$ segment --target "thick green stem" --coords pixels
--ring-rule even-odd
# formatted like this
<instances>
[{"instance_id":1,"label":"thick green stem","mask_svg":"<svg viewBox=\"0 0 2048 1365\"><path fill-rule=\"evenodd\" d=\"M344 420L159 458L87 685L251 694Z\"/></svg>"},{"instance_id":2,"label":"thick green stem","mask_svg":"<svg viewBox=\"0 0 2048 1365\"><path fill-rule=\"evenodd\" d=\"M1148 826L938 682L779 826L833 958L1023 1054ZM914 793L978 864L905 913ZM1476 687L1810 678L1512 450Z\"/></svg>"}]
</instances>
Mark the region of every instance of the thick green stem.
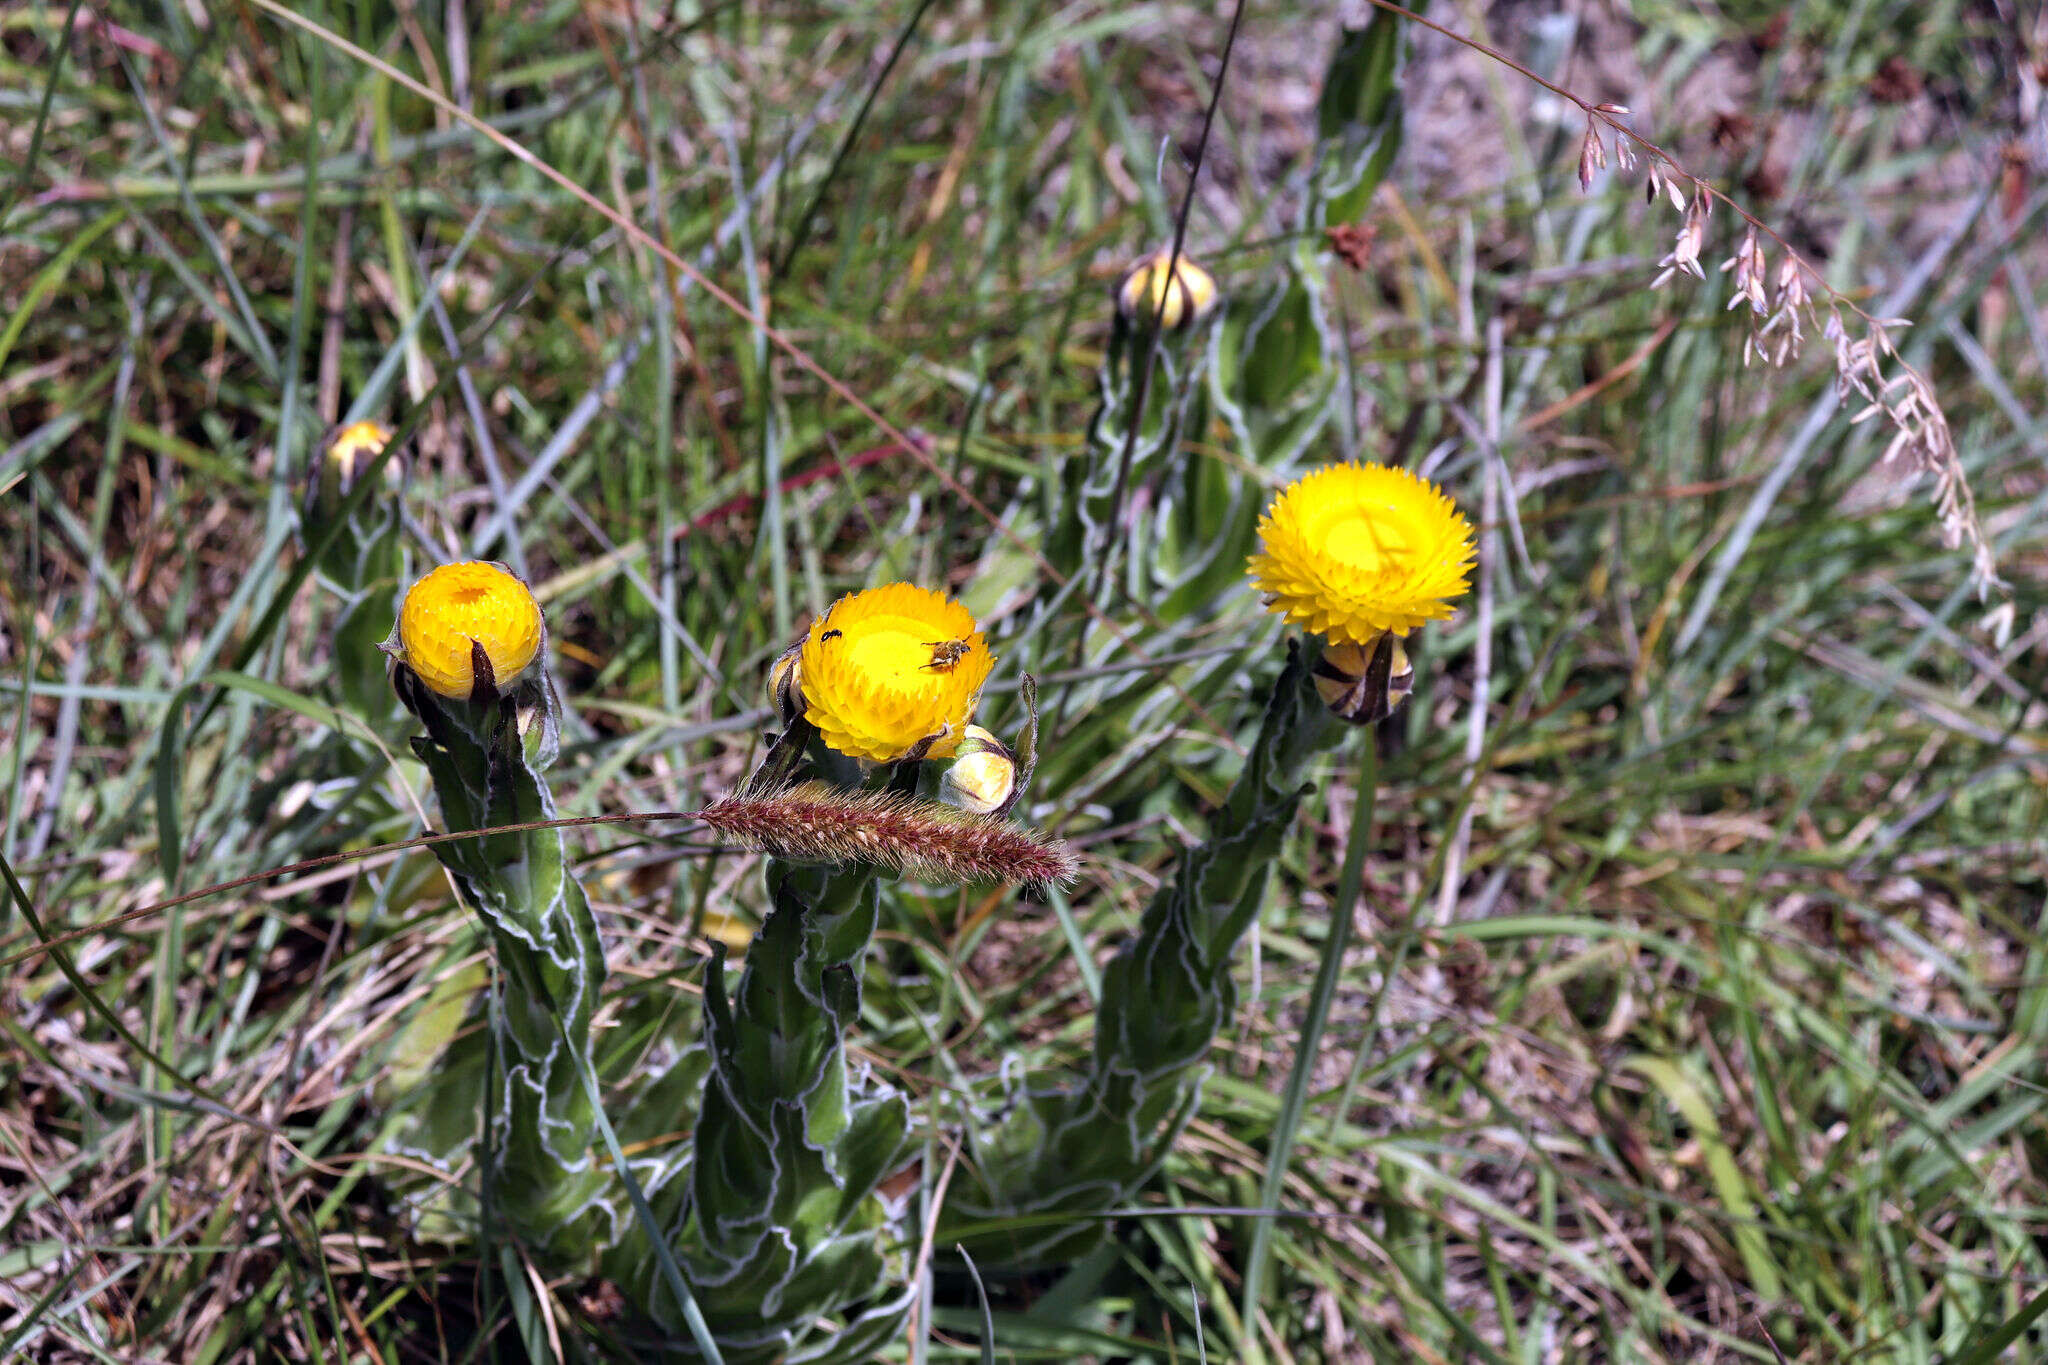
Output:
<instances>
[{"instance_id":1,"label":"thick green stem","mask_svg":"<svg viewBox=\"0 0 2048 1365\"><path fill-rule=\"evenodd\" d=\"M877 875L870 867L827 868L770 860L767 874L771 913L751 944L738 989L728 996L722 952L715 958L704 991L709 1072L694 1131L693 1153L676 1226L667 1235L727 1365L774 1361L864 1361L898 1330L911 1300L891 1217L875 1189L908 1158L910 1108L901 1093L849 1068L845 1038L859 1018L860 972L879 914ZM671 1327L681 1316L635 1228L607 1260L607 1268Z\"/></svg>"},{"instance_id":2,"label":"thick green stem","mask_svg":"<svg viewBox=\"0 0 2048 1365\"><path fill-rule=\"evenodd\" d=\"M391 688L386 686L384 660L376 647L390 628L397 585L403 569L404 554L400 537L399 503L395 498L377 499L364 506L349 508L351 482L343 474L371 464L377 457L367 453L352 464L317 456L300 525L302 552L314 553L320 575L342 599L333 628L335 681L342 698L355 713L376 721L395 717ZM382 483L382 464L373 475Z\"/></svg>"},{"instance_id":3,"label":"thick green stem","mask_svg":"<svg viewBox=\"0 0 2048 1365\"><path fill-rule=\"evenodd\" d=\"M1362 888L1364 855L1369 847L1377 783L1377 745L1369 732L1364 741L1357 796L1332 915L1294 1062L1273 1134L1260 1194L1260 1209L1265 1216L1256 1219L1244 1273L1242 1303L1243 1321L1252 1322L1260 1300L1271 1243L1274 1216L1278 1211L1289 1160L1346 952L1352 937L1354 910Z\"/></svg>"},{"instance_id":4,"label":"thick green stem","mask_svg":"<svg viewBox=\"0 0 2048 1365\"><path fill-rule=\"evenodd\" d=\"M961 1241L982 1264L1030 1265L1072 1258L1103 1235L1099 1221L1025 1232L975 1232L975 1224L1026 1214L1095 1212L1120 1204L1157 1169L1193 1109L1213 1038L1235 1014L1238 992L1231 970L1235 949L1261 907L1271 867L1307 789L1298 776L1338 729L1315 691L1302 650L1295 646L1269 700L1256 745L1203 843L1183 851L1175 877L1148 906L1138 933L1109 964L1104 979L1092 1064L1079 1084L1059 1087L1026 1084L991 1130L978 1134L972 1170L955 1176L938 1243Z\"/></svg>"},{"instance_id":5,"label":"thick green stem","mask_svg":"<svg viewBox=\"0 0 2048 1365\"><path fill-rule=\"evenodd\" d=\"M490 933L502 984L492 1021L496 1082L485 1094L485 1178L495 1214L548 1264L565 1269L587 1266L593 1247L608 1235L614 1212L600 1198L609 1183L590 1157L597 1110L581 1072L591 1071L590 1034L605 971L595 920L579 882L569 873L561 834L553 829L488 835L436 845L434 850ZM552 758L554 695L543 679L488 703L446 700L428 690L408 668L398 665L393 676L400 698L428 729L412 746L430 770L449 830L477 830L551 819L556 810L542 770ZM579 1050L582 1064L562 1052L565 1045Z\"/></svg>"},{"instance_id":6,"label":"thick green stem","mask_svg":"<svg viewBox=\"0 0 2048 1365\"><path fill-rule=\"evenodd\" d=\"M1147 485L1174 467L1182 432L1191 422L1198 433L1206 423L1199 359L1209 329L1198 326L1186 332L1156 333L1118 317L1098 377L1098 403L1088 425L1083 455L1062 465L1061 517L1045 540L1045 555L1067 585L1044 608L1053 612L1074 592L1090 593L1105 608L1109 603L1116 556L1127 540L1116 528L1131 488Z\"/></svg>"}]
</instances>

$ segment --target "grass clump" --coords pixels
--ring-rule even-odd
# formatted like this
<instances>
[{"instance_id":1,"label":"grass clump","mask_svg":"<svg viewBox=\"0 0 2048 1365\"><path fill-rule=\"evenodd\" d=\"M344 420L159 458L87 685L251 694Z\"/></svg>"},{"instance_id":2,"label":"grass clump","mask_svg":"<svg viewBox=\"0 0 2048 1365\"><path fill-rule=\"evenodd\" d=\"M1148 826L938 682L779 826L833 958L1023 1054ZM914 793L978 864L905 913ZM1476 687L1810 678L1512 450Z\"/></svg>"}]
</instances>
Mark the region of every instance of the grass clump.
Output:
<instances>
[{"instance_id":1,"label":"grass clump","mask_svg":"<svg viewBox=\"0 0 2048 1365\"><path fill-rule=\"evenodd\" d=\"M762 686L788 643L844 593L905 579L959 596L995 658L977 716L1029 772L1013 819L1081 854L1080 876L1033 897L932 875L840 889L874 942L841 962L844 1065L911 1116L874 1197L909 1233L880 1256L904 1299L876 1353L902 1359L2034 1360L2047 1346L2042 1252L2043 395L2038 172L2016 70L2040 55L1991 14L1881 3L1769 15L1660 8L1532 23L1511 7L1424 14L1512 65L1400 15L1348 36L1331 13L887 5L844 10L28 8L0 22L0 542L11 568L0 589L0 1354L38 1359L645 1359L648 1289L612 1266L565 1264L482 1194L492 1151L436 1169L407 1096L463 1058L459 1095L489 1094L491 1020L517 972L417 835L447 826L373 651L411 578L446 561L502 562L543 607L561 730L543 791L580 828L546 832L602 937L603 990L573 1097L593 1172L634 1171L664 1217L696 1097L754 1026L705 968L716 952L761 961L778 896L826 894L679 819L742 791L788 724ZM1121 969L1188 850L1224 836L1283 652L1243 573L1263 507L1306 469L1345 459L1390 463L1443 485L1477 530L1470 597L1406 644L1414 695L1340 758L1303 757L1301 812L1274 841L1208 1075L1143 1180L1060 1255L1021 1272L984 1252L1057 1231L965 1199L1009 1159L971 1141L1003 1121L1009 1080L1078 1073ZM1219 301L1163 329L1116 305L1119 283L1163 248L1200 263ZM333 437L369 420L390 429L384 460L322 484ZM716 1048L698 1048L707 992L733 1013ZM884 821L937 795L859 796ZM479 1107L448 1101L434 1120L482 1132ZM603 1218L647 1227L621 1183Z\"/></svg>"}]
</instances>

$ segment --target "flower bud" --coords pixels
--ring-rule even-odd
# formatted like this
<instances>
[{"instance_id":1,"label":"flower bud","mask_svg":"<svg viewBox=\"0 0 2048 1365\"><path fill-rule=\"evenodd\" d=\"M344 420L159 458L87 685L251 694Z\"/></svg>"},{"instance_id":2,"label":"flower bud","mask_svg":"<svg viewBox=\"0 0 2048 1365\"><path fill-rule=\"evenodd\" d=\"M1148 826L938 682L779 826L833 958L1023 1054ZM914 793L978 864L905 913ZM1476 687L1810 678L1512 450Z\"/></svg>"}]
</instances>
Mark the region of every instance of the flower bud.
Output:
<instances>
[{"instance_id":1,"label":"flower bud","mask_svg":"<svg viewBox=\"0 0 2048 1365\"><path fill-rule=\"evenodd\" d=\"M1152 327L1155 317L1162 331L1174 331L1197 324L1208 316L1217 302L1218 292L1214 277L1184 254L1173 264L1171 248L1163 249L1141 260L1126 275L1116 291L1118 313L1126 323L1142 328Z\"/></svg>"},{"instance_id":2,"label":"flower bud","mask_svg":"<svg viewBox=\"0 0 2048 1365\"><path fill-rule=\"evenodd\" d=\"M365 420L348 425L337 432L326 450L326 461L343 483L344 494L351 487L363 468L390 443L391 430L376 421Z\"/></svg>"},{"instance_id":3,"label":"flower bud","mask_svg":"<svg viewBox=\"0 0 2048 1365\"><path fill-rule=\"evenodd\" d=\"M323 456L311 472L308 512L317 517L331 517L354 487L363 472L388 444L392 433L380 423L366 420L351 424L337 431L326 446Z\"/></svg>"},{"instance_id":4,"label":"flower bud","mask_svg":"<svg viewBox=\"0 0 2048 1365\"><path fill-rule=\"evenodd\" d=\"M474 561L440 566L414 584L405 597L392 638L384 648L434 692L449 699L487 701L512 689L542 650L546 627L539 607L528 587L500 564Z\"/></svg>"},{"instance_id":5,"label":"flower bud","mask_svg":"<svg viewBox=\"0 0 2048 1365\"><path fill-rule=\"evenodd\" d=\"M1386 631L1367 647L1343 641L1328 643L1310 673L1317 691L1332 713L1351 724L1373 724L1389 716L1413 692L1414 670L1398 637Z\"/></svg>"},{"instance_id":6,"label":"flower bud","mask_svg":"<svg viewBox=\"0 0 2048 1365\"><path fill-rule=\"evenodd\" d=\"M790 725L805 714L806 706L801 687L801 659L804 641L800 639L780 654L772 665L767 684L770 701L785 726Z\"/></svg>"},{"instance_id":7,"label":"flower bud","mask_svg":"<svg viewBox=\"0 0 2048 1365\"><path fill-rule=\"evenodd\" d=\"M941 799L945 804L976 814L989 814L1001 811L1009 802L1016 788L1017 773L1014 753L989 731L977 725L967 725L959 742L954 758L941 777L940 789Z\"/></svg>"}]
</instances>

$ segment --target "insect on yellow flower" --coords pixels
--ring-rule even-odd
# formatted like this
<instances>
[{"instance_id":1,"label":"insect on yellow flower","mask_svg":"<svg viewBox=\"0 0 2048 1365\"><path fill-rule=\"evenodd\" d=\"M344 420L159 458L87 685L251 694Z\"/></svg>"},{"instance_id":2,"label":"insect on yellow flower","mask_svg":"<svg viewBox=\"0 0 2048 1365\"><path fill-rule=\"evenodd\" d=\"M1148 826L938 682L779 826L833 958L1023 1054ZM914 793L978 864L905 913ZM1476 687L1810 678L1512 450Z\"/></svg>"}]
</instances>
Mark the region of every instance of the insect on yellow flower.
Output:
<instances>
[{"instance_id":1,"label":"insect on yellow flower","mask_svg":"<svg viewBox=\"0 0 2048 1365\"><path fill-rule=\"evenodd\" d=\"M398 618L395 656L437 694L454 699L469 699L489 691L506 692L533 662L543 646L544 624L540 609L528 587L501 565L478 560L441 566L417 581L407 593Z\"/></svg>"},{"instance_id":2,"label":"insect on yellow flower","mask_svg":"<svg viewBox=\"0 0 2048 1365\"><path fill-rule=\"evenodd\" d=\"M966 640L925 641L931 652L931 656L925 667L935 671L952 671L972 650L971 644Z\"/></svg>"},{"instance_id":3,"label":"insect on yellow flower","mask_svg":"<svg viewBox=\"0 0 2048 1365\"><path fill-rule=\"evenodd\" d=\"M803 711L830 748L852 757L884 762L902 758L930 741L921 756L940 758L954 754L994 661L967 608L939 593L900 582L843 597L810 626L791 671L800 682Z\"/></svg>"},{"instance_id":4,"label":"insect on yellow flower","mask_svg":"<svg viewBox=\"0 0 2048 1365\"><path fill-rule=\"evenodd\" d=\"M1384 632L1405 636L1414 626L1451 615L1454 602L1466 593L1475 556L1474 529L1439 488L1412 473L1378 464L1340 464L1314 471L1281 491L1260 523L1261 551L1250 558L1248 571L1274 613L1335 643L1370 648Z\"/></svg>"}]
</instances>

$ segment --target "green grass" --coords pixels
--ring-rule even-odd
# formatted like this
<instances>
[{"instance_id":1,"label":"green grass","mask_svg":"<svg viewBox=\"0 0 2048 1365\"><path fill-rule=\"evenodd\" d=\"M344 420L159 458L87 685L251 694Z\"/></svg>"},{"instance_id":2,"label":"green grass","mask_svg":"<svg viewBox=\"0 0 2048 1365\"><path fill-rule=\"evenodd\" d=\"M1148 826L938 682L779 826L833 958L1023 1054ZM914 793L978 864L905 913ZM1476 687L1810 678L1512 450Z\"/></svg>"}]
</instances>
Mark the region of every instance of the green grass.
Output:
<instances>
[{"instance_id":1,"label":"green grass","mask_svg":"<svg viewBox=\"0 0 2048 1365\"><path fill-rule=\"evenodd\" d=\"M867 987L864 1053L921 1093L1080 1053L1100 962L1229 783L1280 646L1249 588L1158 631L1120 591L1095 603L1130 641L1100 658L1137 706L1067 709L1075 660L1012 613L1035 570L967 494L1028 540L1087 423L1119 265L1170 236L1228 18L1162 5L907 4L720 9L686 19L603 6L473 6L454 42L439 7L294 7L490 127L646 233L632 236L500 143L267 8L20 6L1 18L0 301L0 839L20 892L0 915L0 1358L387 1361L603 1357L592 1285L532 1283L510 1247L415 1238L395 1205L385 1103L451 1023L431 1010L478 971L473 928L424 852L338 863L115 920L217 882L420 833L431 801L390 717L339 712L334 595L306 573L292 534L306 464L336 421L412 416L403 496L413 565L482 553L521 570L546 602L570 718L554 780L563 815L689 807L730 788L758 753L765 666L809 618L845 590L903 576L963 593L1003 656L983 720L1010 733L1020 672L1041 677L1048 728L1029 815L1089 857L1064 911L984 890L895 893ZM1635 28L1585 39L1557 78L1593 99L1622 71L1641 127L1794 241L1840 289L1875 310L1963 213L1975 212L1899 310L1901 351L1935 383L2010 588L2011 640L1988 630L1925 495L1878 465L1888 433L1818 412L1835 379L1825 342L1785 369L1744 368L1715 215L1704 282L1645 287L1677 224L1625 175L1579 195L1576 124L1544 124L1517 74L1465 57L1495 150L1444 163L1449 49L1433 40L1408 76L1408 142L1365 220L1380 232L1366 272L1331 267L1327 307L1352 333L1319 451L1424 468L1487 526L1478 589L1454 623L1418 637L1416 698L1383 727L1362 907L1291 1147L1256 1323L1241 1314L1254 1214L1338 893L1359 755L1323 769L1242 975L1247 1002L1172 1163L1102 1253L1054 1274L984 1278L997 1360L1949 1361L2041 1359L2048 1035L2043 396L2039 167L1990 202L2021 53L1988 7L1804 3L1769 51L1743 12L1639 6ZM1240 308L1282 278L1304 129L1334 28L1253 6L1229 76L1187 239ZM614 1028L690 1032L712 917L760 912L757 862L663 832L575 835L611 953ZM981 1359L984 1311L971 1278L941 1264L918 1360ZM1717 148L1694 79L1733 61L1760 134ZM1431 17L1537 64L1516 14L1460 7ZM803 362L648 249L651 237L772 325ZM1891 55L1925 78L1919 101L1875 103L1867 83ZM1240 477L1269 481L1217 424L1190 444Z\"/></svg>"}]
</instances>

